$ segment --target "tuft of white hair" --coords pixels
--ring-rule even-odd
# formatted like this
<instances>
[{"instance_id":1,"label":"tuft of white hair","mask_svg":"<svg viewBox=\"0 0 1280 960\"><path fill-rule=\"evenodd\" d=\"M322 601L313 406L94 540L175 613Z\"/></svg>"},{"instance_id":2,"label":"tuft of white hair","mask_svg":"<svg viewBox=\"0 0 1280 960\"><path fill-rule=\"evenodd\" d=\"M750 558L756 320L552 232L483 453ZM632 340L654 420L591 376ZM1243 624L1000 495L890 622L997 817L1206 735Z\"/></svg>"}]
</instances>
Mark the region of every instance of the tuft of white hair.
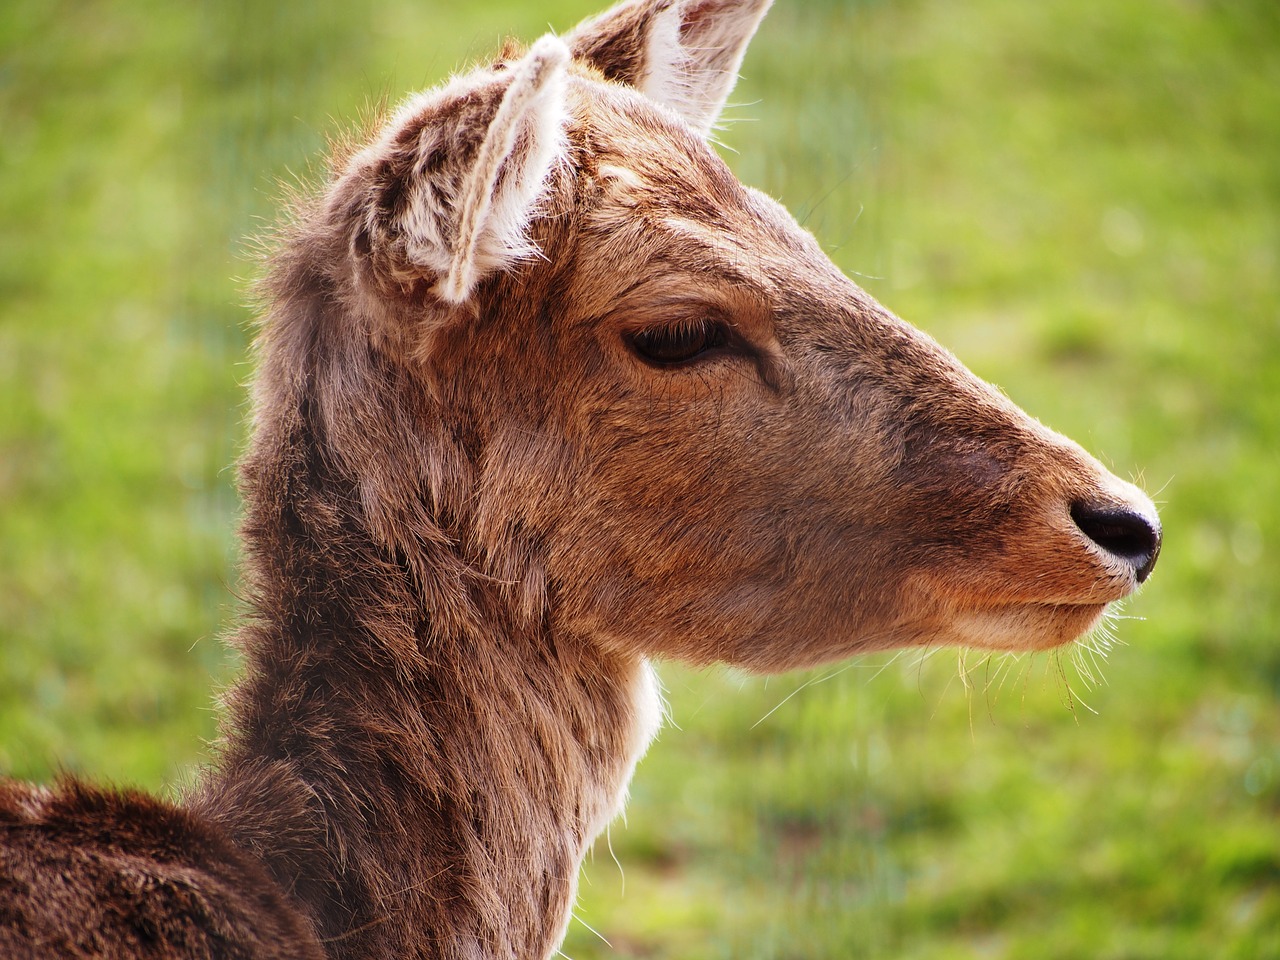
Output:
<instances>
[{"instance_id":1,"label":"tuft of white hair","mask_svg":"<svg viewBox=\"0 0 1280 960\"><path fill-rule=\"evenodd\" d=\"M461 190L460 203L456 209L457 229L448 267L436 290L443 299L454 304L465 302L483 276L537 253L527 237L527 228L555 161L566 153L564 131L567 114L565 91L569 49L559 38L548 34L536 42L513 70L511 80Z\"/></svg>"}]
</instances>

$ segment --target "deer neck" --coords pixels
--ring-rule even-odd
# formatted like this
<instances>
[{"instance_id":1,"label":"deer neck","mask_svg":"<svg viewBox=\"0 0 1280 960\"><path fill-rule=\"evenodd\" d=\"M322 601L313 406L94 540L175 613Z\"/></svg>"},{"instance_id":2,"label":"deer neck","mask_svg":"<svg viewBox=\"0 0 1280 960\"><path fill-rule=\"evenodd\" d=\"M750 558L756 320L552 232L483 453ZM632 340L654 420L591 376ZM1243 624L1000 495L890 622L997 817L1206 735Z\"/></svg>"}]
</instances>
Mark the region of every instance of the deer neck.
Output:
<instances>
[{"instance_id":1,"label":"deer neck","mask_svg":"<svg viewBox=\"0 0 1280 960\"><path fill-rule=\"evenodd\" d=\"M255 480L252 458L247 473L247 550L257 587L257 615L237 637L246 659L245 676L231 692L219 765L193 795L190 804L225 828L240 845L254 853L307 914L332 956L546 957L557 947L567 925L581 859L592 839L620 808L633 767L658 726L659 698L650 666L641 658L610 653L587 641L523 622L496 593L452 576L447 583L418 583L432 565L388 556L368 535L321 505L313 478L292 477L288 503L255 494L288 478ZM457 571L457 558L438 557L436 567ZM295 469L305 469L306 459L281 458ZM307 529L336 521L334 530Z\"/></svg>"}]
</instances>

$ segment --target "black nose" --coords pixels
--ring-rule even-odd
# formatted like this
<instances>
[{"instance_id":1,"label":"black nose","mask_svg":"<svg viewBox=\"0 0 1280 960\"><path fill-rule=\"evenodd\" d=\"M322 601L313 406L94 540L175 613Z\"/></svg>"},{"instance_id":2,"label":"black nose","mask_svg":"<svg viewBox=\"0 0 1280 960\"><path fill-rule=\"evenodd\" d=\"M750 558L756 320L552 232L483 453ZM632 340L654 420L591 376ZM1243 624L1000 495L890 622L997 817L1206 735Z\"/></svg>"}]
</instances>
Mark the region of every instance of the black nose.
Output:
<instances>
[{"instance_id":1,"label":"black nose","mask_svg":"<svg viewBox=\"0 0 1280 960\"><path fill-rule=\"evenodd\" d=\"M1158 521L1128 509L1112 506L1100 507L1079 503L1072 506L1071 516L1081 531L1095 543L1109 553L1129 563L1134 569L1137 582L1142 583L1147 579L1155 565L1162 544L1162 533Z\"/></svg>"}]
</instances>

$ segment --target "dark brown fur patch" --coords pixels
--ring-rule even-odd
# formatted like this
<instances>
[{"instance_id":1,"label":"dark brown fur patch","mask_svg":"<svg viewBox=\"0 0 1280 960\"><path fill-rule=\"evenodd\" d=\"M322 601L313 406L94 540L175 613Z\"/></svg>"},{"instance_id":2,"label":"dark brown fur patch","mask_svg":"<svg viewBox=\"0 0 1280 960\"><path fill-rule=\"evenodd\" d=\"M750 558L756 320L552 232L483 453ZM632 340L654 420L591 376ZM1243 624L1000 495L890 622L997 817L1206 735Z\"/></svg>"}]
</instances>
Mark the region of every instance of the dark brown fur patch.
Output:
<instances>
[{"instance_id":1,"label":"dark brown fur patch","mask_svg":"<svg viewBox=\"0 0 1280 960\"><path fill-rule=\"evenodd\" d=\"M131 960L142 957L222 960L319 959L324 955L307 921L283 895L257 862L190 813L138 793L101 791L69 780L51 791L0 781L0 955L9 960L44 958Z\"/></svg>"}]
</instances>

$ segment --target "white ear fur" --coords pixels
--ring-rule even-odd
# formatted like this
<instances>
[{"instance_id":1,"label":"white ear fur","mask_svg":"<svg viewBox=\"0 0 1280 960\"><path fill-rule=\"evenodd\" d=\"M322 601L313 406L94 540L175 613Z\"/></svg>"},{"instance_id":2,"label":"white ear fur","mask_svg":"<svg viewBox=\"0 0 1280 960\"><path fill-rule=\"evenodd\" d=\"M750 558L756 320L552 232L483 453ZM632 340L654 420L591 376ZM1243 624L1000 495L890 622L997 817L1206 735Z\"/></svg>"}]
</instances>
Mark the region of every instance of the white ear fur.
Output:
<instances>
[{"instance_id":1,"label":"white ear fur","mask_svg":"<svg viewBox=\"0 0 1280 960\"><path fill-rule=\"evenodd\" d=\"M410 278L434 278L434 293L450 305L466 302L482 279L538 252L526 234L555 163L568 153L565 138L568 47L555 36L544 36L515 64L456 77L443 87L417 95L400 108L379 139L355 158L347 182L361 185L353 192L338 191L339 202L351 202L358 228L353 255L362 261L370 249L383 275L401 282Z\"/></svg>"},{"instance_id":2,"label":"white ear fur","mask_svg":"<svg viewBox=\"0 0 1280 960\"><path fill-rule=\"evenodd\" d=\"M537 41L517 66L462 188L460 204L456 211L457 231L449 267L438 288L441 298L459 304L469 297L477 282L489 273L537 252L528 241L525 231L555 159L564 153L565 77L570 54L564 42L550 34Z\"/></svg>"},{"instance_id":3,"label":"white ear fur","mask_svg":"<svg viewBox=\"0 0 1280 960\"><path fill-rule=\"evenodd\" d=\"M738 77L738 72L749 42L773 0L629 0L580 25L568 39L574 54L594 63L607 77L631 84L653 100L674 110L704 137L710 133Z\"/></svg>"},{"instance_id":4,"label":"white ear fur","mask_svg":"<svg viewBox=\"0 0 1280 960\"><path fill-rule=\"evenodd\" d=\"M647 70L640 87L648 96L671 107L705 138L710 134L736 81L749 42L771 4L770 0L683 0L665 11L656 18L648 40Z\"/></svg>"}]
</instances>

